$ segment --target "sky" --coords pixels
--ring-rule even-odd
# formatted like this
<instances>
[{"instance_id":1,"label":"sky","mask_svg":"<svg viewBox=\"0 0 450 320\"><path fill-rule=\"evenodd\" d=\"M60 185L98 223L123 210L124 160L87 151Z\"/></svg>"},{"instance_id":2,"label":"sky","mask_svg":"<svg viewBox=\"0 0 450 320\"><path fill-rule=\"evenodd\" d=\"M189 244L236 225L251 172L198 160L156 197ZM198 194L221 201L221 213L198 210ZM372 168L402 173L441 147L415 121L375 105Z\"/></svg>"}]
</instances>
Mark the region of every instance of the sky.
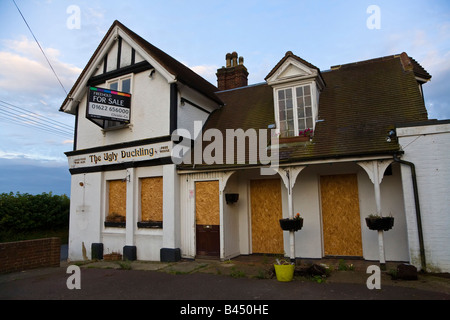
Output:
<instances>
[{"instance_id":1,"label":"sky","mask_svg":"<svg viewBox=\"0 0 450 320\"><path fill-rule=\"evenodd\" d=\"M425 102L430 119L450 119L450 85L444 80L450 78L450 2L446 0L423 1L333 0L316 1L270 0L185 1L177 0L155 1L73 0L0 0L0 192L15 192L37 194L44 192L70 195L70 176L65 152L72 151L74 116L59 112L61 104L114 20L118 20L154 45L194 70L216 86L216 71L225 64L225 54L235 51L244 58L244 63L249 72L249 84L260 83L288 50L325 71L332 66L396 54L405 52L419 62L432 76L431 81L424 85Z\"/></svg>"}]
</instances>

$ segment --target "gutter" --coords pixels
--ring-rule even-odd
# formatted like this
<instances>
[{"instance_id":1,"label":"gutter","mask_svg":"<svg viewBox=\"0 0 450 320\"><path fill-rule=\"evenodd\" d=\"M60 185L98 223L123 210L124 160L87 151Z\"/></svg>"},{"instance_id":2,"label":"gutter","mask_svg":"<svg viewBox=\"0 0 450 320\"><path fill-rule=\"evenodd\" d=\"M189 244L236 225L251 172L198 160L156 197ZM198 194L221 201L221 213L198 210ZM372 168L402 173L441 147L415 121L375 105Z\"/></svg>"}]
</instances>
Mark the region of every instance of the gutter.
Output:
<instances>
[{"instance_id":1,"label":"gutter","mask_svg":"<svg viewBox=\"0 0 450 320\"><path fill-rule=\"evenodd\" d=\"M420 205L418 192L418 188L416 174L415 167L414 163L408 161L402 160L398 158L398 154L394 154L393 158L395 162L409 166L411 170L411 176L413 184L413 188L415 204L416 218L418 229L419 242L421 261L421 266L423 271L426 271L426 262L424 244L423 237L423 233L421 219Z\"/></svg>"}]
</instances>

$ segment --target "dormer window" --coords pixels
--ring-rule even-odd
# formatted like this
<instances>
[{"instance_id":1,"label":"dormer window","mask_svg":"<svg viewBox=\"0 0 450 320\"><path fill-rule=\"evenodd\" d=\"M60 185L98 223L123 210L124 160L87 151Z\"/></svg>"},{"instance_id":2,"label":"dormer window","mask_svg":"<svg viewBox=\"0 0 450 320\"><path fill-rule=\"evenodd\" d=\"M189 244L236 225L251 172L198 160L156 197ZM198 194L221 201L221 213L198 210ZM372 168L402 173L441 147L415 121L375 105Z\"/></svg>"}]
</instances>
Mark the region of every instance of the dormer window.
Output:
<instances>
[{"instance_id":1,"label":"dormer window","mask_svg":"<svg viewBox=\"0 0 450 320\"><path fill-rule=\"evenodd\" d=\"M281 138L288 137L299 136L301 132L309 132L308 129L314 131L318 113L319 96L321 91L325 85L319 69L310 63L288 51L285 55L265 78L268 84L273 87L274 107L274 112L278 133Z\"/></svg>"},{"instance_id":2,"label":"dormer window","mask_svg":"<svg viewBox=\"0 0 450 320\"><path fill-rule=\"evenodd\" d=\"M298 136L300 131L310 128L313 129L313 110L311 88L311 84L279 89L277 91L278 126L280 133L280 137Z\"/></svg>"}]
</instances>

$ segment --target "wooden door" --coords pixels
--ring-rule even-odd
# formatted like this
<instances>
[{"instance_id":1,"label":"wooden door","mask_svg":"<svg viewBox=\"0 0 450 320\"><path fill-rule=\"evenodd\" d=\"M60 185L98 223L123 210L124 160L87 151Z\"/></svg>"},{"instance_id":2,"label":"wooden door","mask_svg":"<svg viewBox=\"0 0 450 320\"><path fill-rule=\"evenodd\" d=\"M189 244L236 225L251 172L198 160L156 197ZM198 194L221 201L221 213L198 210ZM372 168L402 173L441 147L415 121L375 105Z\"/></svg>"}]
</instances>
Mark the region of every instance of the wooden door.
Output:
<instances>
[{"instance_id":1,"label":"wooden door","mask_svg":"<svg viewBox=\"0 0 450 320\"><path fill-rule=\"evenodd\" d=\"M259 253L280 254L284 253L283 233L278 220L282 218L281 184L279 179L265 179L263 180L252 180L250 183L251 209L251 222L252 244L252 253Z\"/></svg>"},{"instance_id":2,"label":"wooden door","mask_svg":"<svg viewBox=\"0 0 450 320\"><path fill-rule=\"evenodd\" d=\"M219 190L219 181L202 181L195 183L195 200L196 222L196 252L197 256L211 256L220 257L220 213Z\"/></svg>"},{"instance_id":3,"label":"wooden door","mask_svg":"<svg viewBox=\"0 0 450 320\"><path fill-rule=\"evenodd\" d=\"M357 179L356 174L347 174L343 175L321 176L320 180L322 209L323 229L324 251L325 255L350 256L362 256L361 221L360 222L359 201Z\"/></svg>"}]
</instances>

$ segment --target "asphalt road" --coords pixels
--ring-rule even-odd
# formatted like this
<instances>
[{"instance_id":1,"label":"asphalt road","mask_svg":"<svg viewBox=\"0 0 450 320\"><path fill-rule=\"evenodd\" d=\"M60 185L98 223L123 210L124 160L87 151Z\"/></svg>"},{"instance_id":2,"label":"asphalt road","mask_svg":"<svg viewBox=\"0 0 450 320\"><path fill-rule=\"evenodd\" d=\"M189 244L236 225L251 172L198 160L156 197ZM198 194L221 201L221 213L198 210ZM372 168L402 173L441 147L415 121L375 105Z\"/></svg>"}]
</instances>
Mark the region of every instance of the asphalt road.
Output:
<instances>
[{"instance_id":1,"label":"asphalt road","mask_svg":"<svg viewBox=\"0 0 450 320\"><path fill-rule=\"evenodd\" d=\"M276 279L266 279L234 278L229 276L197 272L189 274L172 274L164 272L141 270L130 270L91 268L80 268L80 289L68 289L67 282L72 273L67 273L66 267L38 269L4 275L0 275L0 300L147 300L251 300L380 300L450 300L450 295L445 293L401 286L383 286L379 289L369 290L365 284L345 283L318 283L311 281L294 281L286 283L276 281Z\"/></svg>"}]
</instances>

